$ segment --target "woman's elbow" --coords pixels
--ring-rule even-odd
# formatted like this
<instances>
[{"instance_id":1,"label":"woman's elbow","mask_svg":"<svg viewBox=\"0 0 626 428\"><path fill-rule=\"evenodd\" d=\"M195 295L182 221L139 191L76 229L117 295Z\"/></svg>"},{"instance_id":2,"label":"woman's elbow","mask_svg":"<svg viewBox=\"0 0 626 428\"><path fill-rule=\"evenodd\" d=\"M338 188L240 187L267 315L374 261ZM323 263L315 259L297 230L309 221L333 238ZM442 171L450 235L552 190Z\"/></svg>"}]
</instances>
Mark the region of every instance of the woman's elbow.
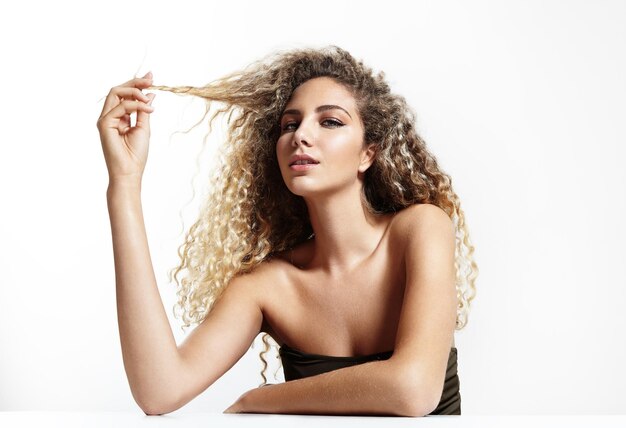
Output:
<instances>
[{"instance_id":1,"label":"woman's elbow","mask_svg":"<svg viewBox=\"0 0 626 428\"><path fill-rule=\"evenodd\" d=\"M166 414L171 412L175 410L176 409L170 410L166 408L157 406L148 406L142 405L140 407L144 413L148 416L157 416Z\"/></svg>"},{"instance_id":2,"label":"woman's elbow","mask_svg":"<svg viewBox=\"0 0 626 428\"><path fill-rule=\"evenodd\" d=\"M425 416L432 411L424 408L424 407L414 403L407 403L403 406L403 410L400 416L409 417L421 417Z\"/></svg>"},{"instance_id":3,"label":"woman's elbow","mask_svg":"<svg viewBox=\"0 0 626 428\"><path fill-rule=\"evenodd\" d=\"M138 405L144 413L148 416L155 416L167 414L172 412L176 410L182 406L176 405L170 402L146 401L142 401L136 400Z\"/></svg>"},{"instance_id":4,"label":"woman's elbow","mask_svg":"<svg viewBox=\"0 0 626 428\"><path fill-rule=\"evenodd\" d=\"M405 377L397 381L399 396L399 406L402 416L411 417L422 417L427 415L434 411L438 403L433 406L433 394L430 394L429 389L421 386L413 377Z\"/></svg>"}]
</instances>

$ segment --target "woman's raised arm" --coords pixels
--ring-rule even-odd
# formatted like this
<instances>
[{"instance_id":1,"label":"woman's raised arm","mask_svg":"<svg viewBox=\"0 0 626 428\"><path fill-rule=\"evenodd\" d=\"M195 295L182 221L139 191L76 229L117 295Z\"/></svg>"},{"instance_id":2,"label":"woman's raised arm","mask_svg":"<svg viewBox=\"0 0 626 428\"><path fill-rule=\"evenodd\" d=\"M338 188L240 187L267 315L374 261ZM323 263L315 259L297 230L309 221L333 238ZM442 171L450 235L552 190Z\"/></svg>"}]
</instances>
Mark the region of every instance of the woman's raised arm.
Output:
<instances>
[{"instance_id":1,"label":"woman's raised arm","mask_svg":"<svg viewBox=\"0 0 626 428\"><path fill-rule=\"evenodd\" d=\"M179 349L176 344L158 289L150 256L141 203L141 179L147 158L149 139L149 115L153 110L149 105L155 95L144 95L140 89L150 87L152 80L149 74L140 79L134 79L111 89L97 123L109 175L107 199L112 235L115 269L118 321L124 365L133 397L146 414L168 413L182 406L209 386L236 362L246 351L261 329L262 313L252 287L242 287L247 280L233 280L204 322L194 330ZM136 126L130 127L130 113L138 113Z\"/></svg>"}]
</instances>

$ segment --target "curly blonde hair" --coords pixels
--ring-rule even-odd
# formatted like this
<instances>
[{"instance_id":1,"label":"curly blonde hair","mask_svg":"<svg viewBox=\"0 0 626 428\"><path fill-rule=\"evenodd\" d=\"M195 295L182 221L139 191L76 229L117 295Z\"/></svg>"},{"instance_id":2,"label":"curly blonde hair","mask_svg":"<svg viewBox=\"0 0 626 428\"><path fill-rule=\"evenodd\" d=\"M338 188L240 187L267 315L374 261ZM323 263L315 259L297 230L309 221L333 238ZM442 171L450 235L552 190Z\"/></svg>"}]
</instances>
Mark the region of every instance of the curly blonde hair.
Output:
<instances>
[{"instance_id":1,"label":"curly blonde hair","mask_svg":"<svg viewBox=\"0 0 626 428\"><path fill-rule=\"evenodd\" d=\"M432 203L445 211L454 222L456 230L455 266L458 303L456 329L460 330L466 325L471 302L476 293L475 282L478 270L459 198L453 190L450 176L443 172L415 128L415 115L403 96L391 93L382 71L376 74L368 67L337 46L327 46L319 49L306 48L274 52L238 71L227 75L202 87L184 86L154 86L148 88L204 98L206 102L206 110L201 122L208 114L213 102L221 103L208 122L210 134L213 121L220 114L228 115L227 138L219 152L219 163L209 183L209 194L200 210L199 218L190 228L178 250L181 263L170 271L178 285L178 302L174 307L175 317L181 309L184 328L203 321L233 277L248 272L278 253L291 249L311 236L313 232L304 199L290 192L281 176L275 150L280 131L280 117L294 89L311 78L326 76L345 86L354 95L364 128L364 144L376 143L376 158L364 176L362 200L372 214L396 212L414 204ZM268 334L264 332L263 341L265 348L261 353L263 385L268 382L264 372L269 366L263 356L269 349ZM184 271L184 275L180 281L178 275Z\"/></svg>"}]
</instances>

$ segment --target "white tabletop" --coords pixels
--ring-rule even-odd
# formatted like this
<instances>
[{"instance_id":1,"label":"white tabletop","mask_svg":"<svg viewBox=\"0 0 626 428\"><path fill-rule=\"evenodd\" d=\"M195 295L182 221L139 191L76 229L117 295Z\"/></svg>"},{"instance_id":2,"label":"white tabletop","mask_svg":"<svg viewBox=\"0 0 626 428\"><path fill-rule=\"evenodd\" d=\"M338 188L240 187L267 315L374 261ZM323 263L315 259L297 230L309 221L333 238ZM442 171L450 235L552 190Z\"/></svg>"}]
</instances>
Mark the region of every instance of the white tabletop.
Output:
<instances>
[{"instance_id":1,"label":"white tabletop","mask_svg":"<svg viewBox=\"0 0 626 428\"><path fill-rule=\"evenodd\" d=\"M221 428L232 427L270 427L274 428L287 427L291 428L320 427L326 428L337 427L404 427L409 426L432 427L464 427L496 428L529 427L533 428L546 427L580 428L626 427L626 415L549 415L545 416L529 415L472 415L446 416L434 415L421 418L368 416L364 417L348 416L249 414L196 413L176 412L159 416L148 416L140 412L39 412L0 412L0 427L4 428L41 426L46 427L127 427L200 427L204 428L217 427Z\"/></svg>"}]
</instances>

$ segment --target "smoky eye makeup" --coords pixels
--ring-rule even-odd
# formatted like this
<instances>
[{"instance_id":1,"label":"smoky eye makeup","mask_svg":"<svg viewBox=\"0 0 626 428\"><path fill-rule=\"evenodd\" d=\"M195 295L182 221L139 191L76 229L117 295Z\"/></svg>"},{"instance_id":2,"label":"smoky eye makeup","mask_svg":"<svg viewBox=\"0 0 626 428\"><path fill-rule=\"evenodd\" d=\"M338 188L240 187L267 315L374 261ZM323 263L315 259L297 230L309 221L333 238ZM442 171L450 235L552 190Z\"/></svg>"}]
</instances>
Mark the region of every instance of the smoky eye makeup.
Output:
<instances>
[{"instance_id":1,"label":"smoky eye makeup","mask_svg":"<svg viewBox=\"0 0 626 428\"><path fill-rule=\"evenodd\" d=\"M343 122L335 118L329 117L323 118L320 122L324 127L333 128L344 126ZM280 126L281 131L287 131L296 129L292 127L300 124L296 121L292 120L288 120Z\"/></svg>"},{"instance_id":2,"label":"smoky eye makeup","mask_svg":"<svg viewBox=\"0 0 626 428\"><path fill-rule=\"evenodd\" d=\"M322 121L323 124L325 122L329 124L333 127L337 127L345 125L342 122L337 119L333 118L327 118Z\"/></svg>"}]
</instances>

